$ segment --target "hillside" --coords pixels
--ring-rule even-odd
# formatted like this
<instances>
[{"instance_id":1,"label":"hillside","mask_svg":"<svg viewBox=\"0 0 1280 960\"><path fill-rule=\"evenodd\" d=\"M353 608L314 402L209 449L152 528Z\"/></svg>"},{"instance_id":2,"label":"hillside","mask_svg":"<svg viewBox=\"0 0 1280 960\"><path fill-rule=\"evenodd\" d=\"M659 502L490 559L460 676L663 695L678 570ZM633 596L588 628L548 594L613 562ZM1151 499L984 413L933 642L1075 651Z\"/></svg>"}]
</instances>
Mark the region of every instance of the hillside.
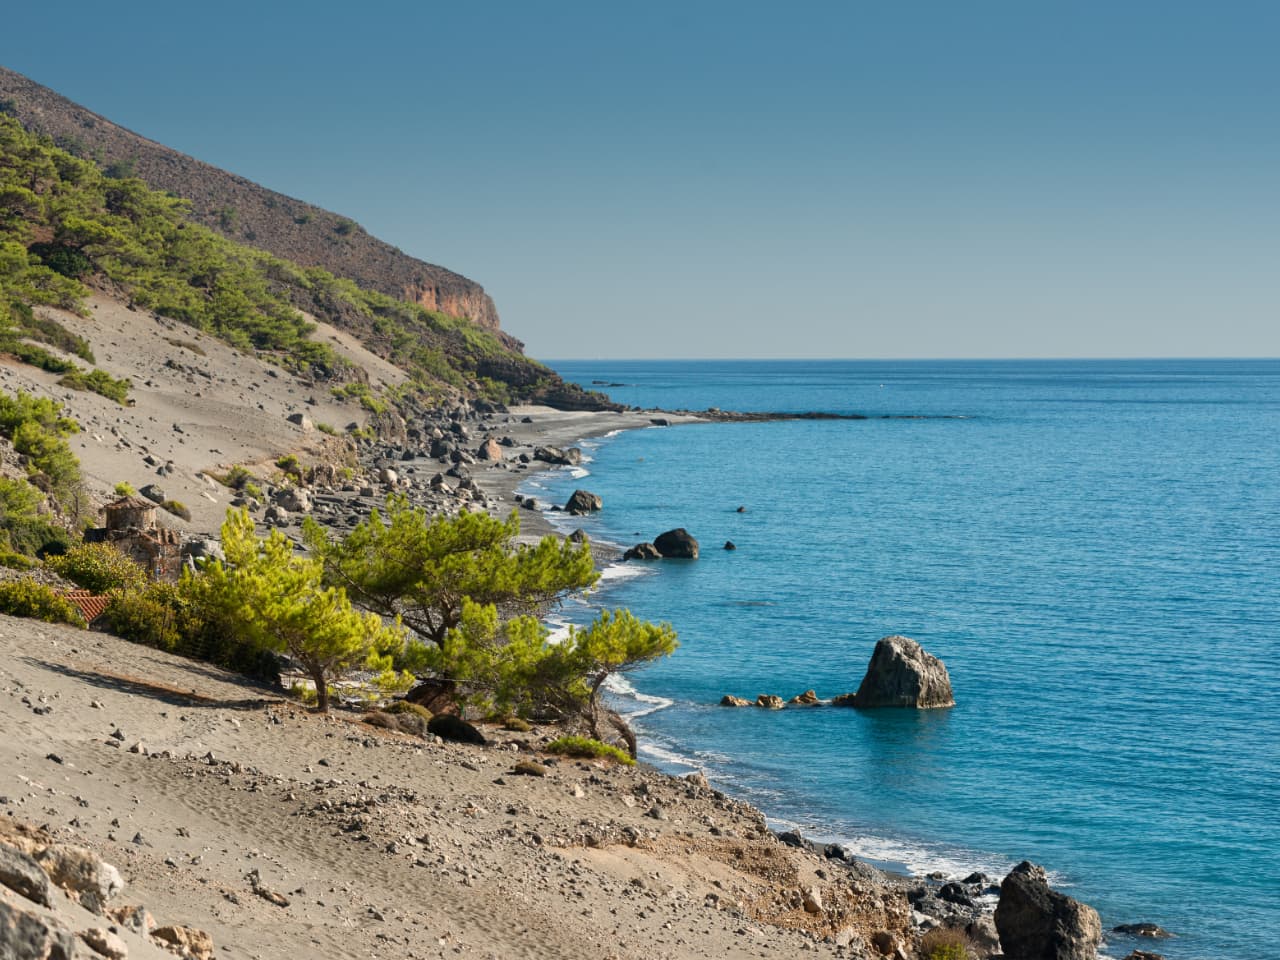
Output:
<instances>
[{"instance_id":1,"label":"hillside","mask_svg":"<svg viewBox=\"0 0 1280 960\"><path fill-rule=\"evenodd\" d=\"M349 218L266 188L244 178L212 166L128 130L13 71L0 67L0 111L16 117L27 129L51 138L58 146L115 174L139 177L154 188L190 200L192 219L235 241L255 247L306 267L318 266L367 288L452 316L464 318L493 333L499 333L499 316L491 299L479 284L440 266L423 262L372 236ZM520 342L503 335L507 346L520 349Z\"/></svg>"}]
</instances>

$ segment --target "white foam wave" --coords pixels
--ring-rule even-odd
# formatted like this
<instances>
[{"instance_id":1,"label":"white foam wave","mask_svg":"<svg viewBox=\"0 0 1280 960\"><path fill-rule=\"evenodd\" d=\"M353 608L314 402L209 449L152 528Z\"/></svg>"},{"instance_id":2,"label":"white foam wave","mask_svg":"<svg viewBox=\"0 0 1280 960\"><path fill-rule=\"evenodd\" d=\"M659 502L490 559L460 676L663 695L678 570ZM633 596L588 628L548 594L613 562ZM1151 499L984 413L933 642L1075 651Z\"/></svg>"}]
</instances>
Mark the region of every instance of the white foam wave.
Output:
<instances>
[{"instance_id":1,"label":"white foam wave","mask_svg":"<svg viewBox=\"0 0 1280 960\"><path fill-rule=\"evenodd\" d=\"M580 466L575 466L568 469L568 475L575 479L581 479L590 475L590 471ZM589 459L584 457L584 462L590 462Z\"/></svg>"},{"instance_id":2,"label":"white foam wave","mask_svg":"<svg viewBox=\"0 0 1280 960\"><path fill-rule=\"evenodd\" d=\"M674 701L670 699L639 692L629 680L617 674L612 674L605 680L604 687L614 698L622 699L623 703L618 703L621 712L629 719L641 718L673 705Z\"/></svg>"},{"instance_id":3,"label":"white foam wave","mask_svg":"<svg viewBox=\"0 0 1280 960\"><path fill-rule=\"evenodd\" d=\"M642 742L639 746L638 752L643 759L668 772L678 775L685 772L703 769L696 761L677 752L650 742Z\"/></svg>"},{"instance_id":4,"label":"white foam wave","mask_svg":"<svg viewBox=\"0 0 1280 960\"><path fill-rule=\"evenodd\" d=\"M649 575L655 572L654 568L632 563L611 564L600 572L600 582L616 582Z\"/></svg>"}]
</instances>

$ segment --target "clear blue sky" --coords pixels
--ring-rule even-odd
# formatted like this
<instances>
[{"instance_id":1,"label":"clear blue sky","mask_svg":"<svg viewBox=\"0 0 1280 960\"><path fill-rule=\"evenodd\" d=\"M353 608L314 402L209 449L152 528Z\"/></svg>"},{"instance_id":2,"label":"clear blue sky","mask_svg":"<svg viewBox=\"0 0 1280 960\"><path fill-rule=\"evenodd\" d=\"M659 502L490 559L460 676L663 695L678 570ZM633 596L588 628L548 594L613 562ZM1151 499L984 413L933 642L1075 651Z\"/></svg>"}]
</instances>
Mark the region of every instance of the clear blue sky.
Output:
<instances>
[{"instance_id":1,"label":"clear blue sky","mask_svg":"<svg viewBox=\"0 0 1280 960\"><path fill-rule=\"evenodd\" d=\"M0 31L0 62L145 135L284 192L344 213L390 243L484 283L509 329L538 357L776 357L1280 356L1280 4L1240 2L1018 2L676 3L308 3L145 3L8 4Z\"/></svg>"}]
</instances>

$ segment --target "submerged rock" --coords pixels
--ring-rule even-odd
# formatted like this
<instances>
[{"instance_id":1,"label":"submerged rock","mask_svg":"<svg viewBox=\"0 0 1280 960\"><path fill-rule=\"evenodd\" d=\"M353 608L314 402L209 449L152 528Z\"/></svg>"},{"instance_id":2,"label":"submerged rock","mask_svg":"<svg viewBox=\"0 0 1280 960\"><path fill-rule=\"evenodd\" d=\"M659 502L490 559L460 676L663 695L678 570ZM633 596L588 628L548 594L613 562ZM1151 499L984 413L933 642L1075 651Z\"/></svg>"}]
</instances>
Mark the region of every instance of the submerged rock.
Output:
<instances>
[{"instance_id":1,"label":"submerged rock","mask_svg":"<svg viewBox=\"0 0 1280 960\"><path fill-rule=\"evenodd\" d=\"M642 560L661 559L662 555L653 543L643 543L635 545L624 553L622 558L624 561L638 559Z\"/></svg>"},{"instance_id":2,"label":"submerged rock","mask_svg":"<svg viewBox=\"0 0 1280 960\"><path fill-rule=\"evenodd\" d=\"M885 707L938 708L955 706L949 675L942 661L923 650L919 643L907 637L894 635L883 638L877 643L865 675L850 705L861 709ZM846 705L845 698L836 698L839 705Z\"/></svg>"},{"instance_id":3,"label":"submerged rock","mask_svg":"<svg viewBox=\"0 0 1280 960\"><path fill-rule=\"evenodd\" d=\"M768 694L759 694L754 705L767 709L774 709L779 710L784 708L785 704L780 696Z\"/></svg>"},{"instance_id":4,"label":"submerged rock","mask_svg":"<svg viewBox=\"0 0 1280 960\"><path fill-rule=\"evenodd\" d=\"M808 706L818 705L820 701L814 690L810 689L800 694L795 696L788 702L795 705Z\"/></svg>"},{"instance_id":5,"label":"submerged rock","mask_svg":"<svg viewBox=\"0 0 1280 960\"><path fill-rule=\"evenodd\" d=\"M726 694L720 701L720 706L737 707L744 707L753 705L753 701L732 695Z\"/></svg>"},{"instance_id":6,"label":"submerged rock","mask_svg":"<svg viewBox=\"0 0 1280 960\"><path fill-rule=\"evenodd\" d=\"M1001 884L1001 892L994 919L1006 960L1095 960L1102 934L1099 916L1092 908L1050 888L1043 868L1024 860L1013 869Z\"/></svg>"},{"instance_id":7,"label":"submerged rock","mask_svg":"<svg viewBox=\"0 0 1280 960\"><path fill-rule=\"evenodd\" d=\"M1170 938L1174 935L1154 923L1144 922L1130 924L1122 924L1112 928L1112 932L1131 936L1157 939Z\"/></svg>"}]
</instances>

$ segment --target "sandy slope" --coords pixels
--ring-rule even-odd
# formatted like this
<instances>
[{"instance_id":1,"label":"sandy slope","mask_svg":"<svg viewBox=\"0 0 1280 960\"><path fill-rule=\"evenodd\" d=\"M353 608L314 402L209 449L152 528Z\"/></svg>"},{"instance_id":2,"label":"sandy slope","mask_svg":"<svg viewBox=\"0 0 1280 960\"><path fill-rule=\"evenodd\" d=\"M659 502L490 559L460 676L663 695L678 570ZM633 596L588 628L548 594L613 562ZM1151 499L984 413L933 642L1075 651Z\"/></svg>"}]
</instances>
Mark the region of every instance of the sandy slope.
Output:
<instances>
[{"instance_id":1,"label":"sandy slope","mask_svg":"<svg viewBox=\"0 0 1280 960\"><path fill-rule=\"evenodd\" d=\"M423 741L364 726L355 715L315 716L219 670L98 634L0 617L0 810L96 849L121 869L129 886L119 902L143 903L156 915L210 931L222 957L327 957L772 957L803 951L856 957L858 949L835 944L880 929L902 930L908 913L904 899L819 858L783 847L764 831L759 813L696 783L674 780L650 771L563 760L543 779L512 774L513 763L548 731L517 735L490 730L494 743L482 748ZM806 912L800 891L818 889L825 910ZM254 893L255 882L289 900L283 908Z\"/></svg>"}]
</instances>

